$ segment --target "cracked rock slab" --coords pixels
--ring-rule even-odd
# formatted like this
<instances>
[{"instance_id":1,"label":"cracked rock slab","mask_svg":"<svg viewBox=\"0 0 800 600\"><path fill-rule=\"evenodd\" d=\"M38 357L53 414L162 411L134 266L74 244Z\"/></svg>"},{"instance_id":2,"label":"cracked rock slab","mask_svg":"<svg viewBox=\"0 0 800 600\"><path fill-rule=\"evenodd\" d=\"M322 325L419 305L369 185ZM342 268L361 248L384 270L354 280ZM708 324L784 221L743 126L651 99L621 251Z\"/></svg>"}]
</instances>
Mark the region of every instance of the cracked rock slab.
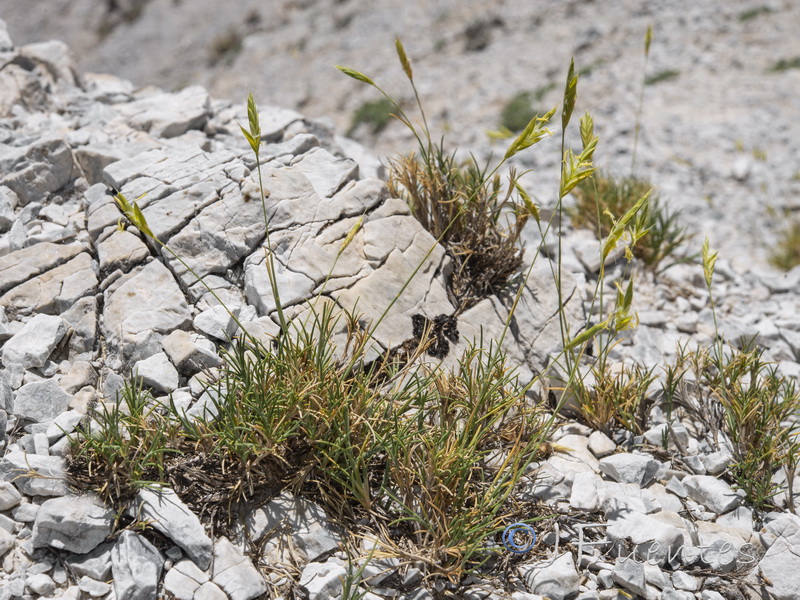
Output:
<instances>
[{"instance_id":1,"label":"cracked rock slab","mask_svg":"<svg viewBox=\"0 0 800 600\"><path fill-rule=\"evenodd\" d=\"M15 251L0 257L0 294L4 293L18 285L27 281L74 258L83 251L83 246L79 244L56 244L48 242L44 242Z\"/></svg>"},{"instance_id":2,"label":"cracked rock slab","mask_svg":"<svg viewBox=\"0 0 800 600\"><path fill-rule=\"evenodd\" d=\"M221 588L229 596L230 600L250 600L264 593L267 589L264 579L249 559L242 554L226 537L220 537L214 545L213 555L212 582Z\"/></svg>"},{"instance_id":3,"label":"cracked rock slab","mask_svg":"<svg viewBox=\"0 0 800 600\"><path fill-rule=\"evenodd\" d=\"M206 207L179 232L171 238L170 245L173 251L200 277L215 273L224 273L242 258L252 252L265 235L265 226L261 203L257 201L246 201L238 189L224 195L220 200ZM171 256L164 256L174 273L188 286L193 284L198 280L182 263Z\"/></svg>"},{"instance_id":4,"label":"cracked rock slab","mask_svg":"<svg viewBox=\"0 0 800 600\"><path fill-rule=\"evenodd\" d=\"M174 565L167 573L164 578L164 590L172 595L178 600L194 600L196 590L209 581L209 577L207 573L200 569L195 563L190 560L181 560Z\"/></svg>"},{"instance_id":5,"label":"cracked rock slab","mask_svg":"<svg viewBox=\"0 0 800 600\"><path fill-rule=\"evenodd\" d=\"M109 360L109 367L117 369L126 363L146 358L160 351L161 336L175 329L187 326L191 323L191 315L185 298L169 270L160 261L152 261L136 274L128 279L106 297L103 328L111 353L116 354L116 360Z\"/></svg>"},{"instance_id":6,"label":"cracked rock slab","mask_svg":"<svg viewBox=\"0 0 800 600\"><path fill-rule=\"evenodd\" d=\"M13 149L4 155L0 153L0 172L9 173L1 182L16 193L22 207L34 201L41 201L51 193L63 187L79 174L74 162L70 148L61 138L46 137L23 149Z\"/></svg>"},{"instance_id":7,"label":"cracked rock slab","mask_svg":"<svg viewBox=\"0 0 800 600\"><path fill-rule=\"evenodd\" d=\"M95 262L88 253L82 253L63 265L54 268L6 292L0 299L0 304L19 314L41 313L58 314L65 311L82 298L92 295L98 284Z\"/></svg>"},{"instance_id":8,"label":"cracked rock slab","mask_svg":"<svg viewBox=\"0 0 800 600\"><path fill-rule=\"evenodd\" d=\"M170 138L178 136L191 129L201 129L210 116L210 101L207 91L201 86L190 86L177 93L155 92L132 102L115 105L115 109L123 115L132 127L146 131L155 137Z\"/></svg>"},{"instance_id":9,"label":"cracked rock slab","mask_svg":"<svg viewBox=\"0 0 800 600\"><path fill-rule=\"evenodd\" d=\"M323 148L314 148L293 161L292 166L307 176L318 195L323 198L331 197L346 182L358 176L358 165L354 160L347 158L337 158Z\"/></svg>"},{"instance_id":10,"label":"cracked rock slab","mask_svg":"<svg viewBox=\"0 0 800 600\"><path fill-rule=\"evenodd\" d=\"M97 244L97 252L101 271L109 272L119 268L125 271L129 270L133 265L138 264L145 260L150 254L149 250L139 237L127 231L117 231Z\"/></svg>"}]
</instances>

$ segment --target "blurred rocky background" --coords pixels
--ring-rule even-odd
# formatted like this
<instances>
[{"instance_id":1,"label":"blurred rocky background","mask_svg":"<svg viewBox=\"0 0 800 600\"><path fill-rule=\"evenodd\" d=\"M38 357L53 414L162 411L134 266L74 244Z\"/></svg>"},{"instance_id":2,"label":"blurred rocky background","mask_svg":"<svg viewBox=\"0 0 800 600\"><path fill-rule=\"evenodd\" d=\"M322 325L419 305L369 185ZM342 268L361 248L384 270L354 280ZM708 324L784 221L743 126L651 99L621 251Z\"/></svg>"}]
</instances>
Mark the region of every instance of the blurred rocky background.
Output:
<instances>
[{"instance_id":1,"label":"blurred rocky background","mask_svg":"<svg viewBox=\"0 0 800 600\"><path fill-rule=\"evenodd\" d=\"M132 80L136 86L154 85L172 92L197 83L207 87L212 96L243 101L251 90L260 104L292 108L319 119L389 157L414 150L413 139L400 123L386 117L378 91L345 77L333 67L340 63L366 73L413 112L413 94L395 56L394 37L401 37L414 65L416 82L436 139L445 134L449 147L474 152L481 160L504 153L504 144L490 141L485 131L498 128L504 110L512 100L543 112L559 103L570 56L580 71L578 111L591 110L601 139L595 162L610 172L629 172L639 94L645 83L636 174L650 179L667 202L683 211L682 219L701 234L708 234L726 258L741 268L767 268L766 256L786 215L800 209L800 26L800 3L791 0L694 2L689 0L595 2L590 0L441 0L289 0L285 1L153 0L3 0L1 13L19 45L58 38L69 44L80 71L105 72ZM535 168L539 176L529 184L540 202L552 201L559 157L556 137L523 159L523 168ZM645 32L650 24L654 35L646 71L643 51ZM579 144L577 130L567 141Z\"/></svg>"}]
</instances>

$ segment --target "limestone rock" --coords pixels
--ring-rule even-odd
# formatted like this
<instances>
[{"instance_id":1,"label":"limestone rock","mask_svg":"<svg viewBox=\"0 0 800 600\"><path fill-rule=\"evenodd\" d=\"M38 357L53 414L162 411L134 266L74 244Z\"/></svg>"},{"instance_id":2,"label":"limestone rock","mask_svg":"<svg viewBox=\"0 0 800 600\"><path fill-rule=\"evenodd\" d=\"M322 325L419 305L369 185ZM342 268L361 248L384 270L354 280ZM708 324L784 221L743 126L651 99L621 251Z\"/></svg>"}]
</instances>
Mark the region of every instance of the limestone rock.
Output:
<instances>
[{"instance_id":1,"label":"limestone rock","mask_svg":"<svg viewBox=\"0 0 800 600\"><path fill-rule=\"evenodd\" d=\"M181 330L175 330L163 339L162 343L164 350L179 371L188 375L194 374L204 368L216 367L220 365L222 361L216 352L213 342L204 337Z\"/></svg>"},{"instance_id":2,"label":"limestone rock","mask_svg":"<svg viewBox=\"0 0 800 600\"><path fill-rule=\"evenodd\" d=\"M65 245L43 242L35 246L21 249L0 257L0 294L4 293L16 286L32 279L37 276L66 262L75 257L83 251L83 247L79 244L69 244Z\"/></svg>"},{"instance_id":3,"label":"limestone rock","mask_svg":"<svg viewBox=\"0 0 800 600\"><path fill-rule=\"evenodd\" d=\"M16 394L13 405L13 413L23 420L39 423L49 423L66 411L71 400L71 396L62 390L55 379L47 379L26 384L19 388Z\"/></svg>"},{"instance_id":4,"label":"limestone rock","mask_svg":"<svg viewBox=\"0 0 800 600\"><path fill-rule=\"evenodd\" d=\"M35 547L51 547L58 550L64 550L78 554L85 554L97 547L111 533L114 521L114 513L93 496L65 496L45 501L38 512L33 529L32 540Z\"/></svg>"},{"instance_id":5,"label":"limestone rock","mask_svg":"<svg viewBox=\"0 0 800 600\"><path fill-rule=\"evenodd\" d=\"M128 510L128 514L133 517L148 522L156 529L160 531L186 551L187 555L203 570L207 569L211 563L212 551L212 543L199 520L180 499L172 489L162 487L158 489L145 488L140 490Z\"/></svg>"},{"instance_id":6,"label":"limestone rock","mask_svg":"<svg viewBox=\"0 0 800 600\"><path fill-rule=\"evenodd\" d=\"M45 363L53 350L67 331L64 321L59 317L42 314L37 314L15 335L2 346L2 359L4 364L16 363L27 369L34 367L42 367Z\"/></svg>"},{"instance_id":7,"label":"limestone rock","mask_svg":"<svg viewBox=\"0 0 800 600\"><path fill-rule=\"evenodd\" d=\"M108 272L119 268L125 271L129 270L134 265L142 262L150 253L144 243L138 237L127 231L116 231L97 245L100 271Z\"/></svg>"},{"instance_id":8,"label":"limestone rock","mask_svg":"<svg viewBox=\"0 0 800 600\"><path fill-rule=\"evenodd\" d=\"M631 483L636 484L642 487L646 487L652 480L655 476L660 466L659 463L648 456L628 453L621 453L608 456L600 460L599 467L601 471L619 483Z\"/></svg>"},{"instance_id":9,"label":"limestone rock","mask_svg":"<svg viewBox=\"0 0 800 600\"><path fill-rule=\"evenodd\" d=\"M256 509L247 516L245 524L252 539L258 542L271 531L291 531L293 545L304 557L306 561L315 561L321 556L338 548L340 541L338 535L333 531L323 510L318 506L304 499L284 494L263 507Z\"/></svg>"},{"instance_id":10,"label":"limestone rock","mask_svg":"<svg viewBox=\"0 0 800 600\"><path fill-rule=\"evenodd\" d=\"M344 579L347 574L346 568L340 564L329 559L324 563L311 562L304 568L300 578L300 586L305 592L306 597L310 600L322 600L326 598L338 597L341 593Z\"/></svg>"},{"instance_id":11,"label":"limestone rock","mask_svg":"<svg viewBox=\"0 0 800 600\"><path fill-rule=\"evenodd\" d=\"M532 593L547 597L553 600L564 600L578 592L580 580L572 554L567 552L554 559L544 566L526 565L520 569L520 574L527 587Z\"/></svg>"},{"instance_id":12,"label":"limestone rock","mask_svg":"<svg viewBox=\"0 0 800 600\"><path fill-rule=\"evenodd\" d=\"M111 553L114 592L117 600L150 600L156 597L164 561L160 552L148 541L140 535L130 530L125 530L119 537Z\"/></svg>"},{"instance_id":13,"label":"limestone rock","mask_svg":"<svg viewBox=\"0 0 800 600\"><path fill-rule=\"evenodd\" d=\"M187 326L191 321L186 299L169 271L158 261L153 261L125 282L111 294L107 294L105 304L103 330L111 351L117 355L115 360L109 361L112 368L151 356L159 351L161 336L176 328Z\"/></svg>"},{"instance_id":14,"label":"limestone rock","mask_svg":"<svg viewBox=\"0 0 800 600\"><path fill-rule=\"evenodd\" d=\"M0 304L7 307L20 314L39 313L60 314L81 299L92 294L98 283L96 271L96 263L88 253L81 253L70 261L49 271L6 292L0 299Z\"/></svg>"},{"instance_id":15,"label":"limestone rock","mask_svg":"<svg viewBox=\"0 0 800 600\"><path fill-rule=\"evenodd\" d=\"M0 155L0 172L9 173L0 182L16 193L22 206L26 205L30 202L43 200L51 193L57 191L75 178L77 173L70 148L63 140L56 137L48 136L24 148L12 149Z\"/></svg>"},{"instance_id":16,"label":"limestone rock","mask_svg":"<svg viewBox=\"0 0 800 600\"><path fill-rule=\"evenodd\" d=\"M252 564L249 559L242 555L236 547L225 537L221 537L214 543L212 574L212 582L217 585L229 596L230 600L250 600L264 593L267 589L264 579Z\"/></svg>"},{"instance_id":17,"label":"limestone rock","mask_svg":"<svg viewBox=\"0 0 800 600\"><path fill-rule=\"evenodd\" d=\"M140 98L132 102L117 105L116 109L124 116L133 127L144 130L157 137L168 138L179 136L189 130L202 128L209 116L210 102L206 90L200 86L190 86L175 94L166 93L159 91L140 93Z\"/></svg>"},{"instance_id":18,"label":"limestone rock","mask_svg":"<svg viewBox=\"0 0 800 600\"><path fill-rule=\"evenodd\" d=\"M742 499L741 495L737 493L726 483L716 477L704 475L691 475L681 480L687 490L690 497L695 501L699 502L718 514L723 514L735 508L740 504Z\"/></svg>"},{"instance_id":19,"label":"limestone rock","mask_svg":"<svg viewBox=\"0 0 800 600\"><path fill-rule=\"evenodd\" d=\"M169 360L168 356L163 351L146 359L137 362L133 368L133 374L138 375L146 386L151 387L160 392L170 393L179 387L179 373Z\"/></svg>"}]
</instances>

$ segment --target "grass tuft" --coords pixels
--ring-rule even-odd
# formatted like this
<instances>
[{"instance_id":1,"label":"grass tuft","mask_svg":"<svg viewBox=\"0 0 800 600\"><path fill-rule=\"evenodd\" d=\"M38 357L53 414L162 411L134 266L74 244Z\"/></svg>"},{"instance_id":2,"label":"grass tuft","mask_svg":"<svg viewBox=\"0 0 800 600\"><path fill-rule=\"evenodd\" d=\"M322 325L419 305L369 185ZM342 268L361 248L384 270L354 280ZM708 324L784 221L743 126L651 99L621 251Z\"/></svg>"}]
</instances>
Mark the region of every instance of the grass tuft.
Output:
<instances>
[{"instance_id":1,"label":"grass tuft","mask_svg":"<svg viewBox=\"0 0 800 600\"><path fill-rule=\"evenodd\" d=\"M500 126L505 128L512 132L517 133L523 130L532 119L538 114L533 108L533 96L530 92L522 91L513 97L505 106L502 111L500 119Z\"/></svg>"},{"instance_id":2,"label":"grass tuft","mask_svg":"<svg viewBox=\"0 0 800 600\"><path fill-rule=\"evenodd\" d=\"M523 253L518 241L527 216L508 210L513 208L509 192L503 192L499 175L495 175L487 184L486 170L478 167L474 160L459 165L453 155L446 155L442 146L437 146L431 154L421 157L414 154L392 161L389 179L390 193L407 200L413 214L429 232L443 244L455 264L448 281L449 290L460 312L488 296L500 292L521 265Z\"/></svg>"},{"instance_id":3,"label":"grass tuft","mask_svg":"<svg viewBox=\"0 0 800 600\"><path fill-rule=\"evenodd\" d=\"M382 98L377 100L365 102L358 107L354 113L350 127L347 132L347 136L351 136L358 127L363 124L368 126L372 134L376 135L385 129L391 120L394 106L387 98Z\"/></svg>"},{"instance_id":4,"label":"grass tuft","mask_svg":"<svg viewBox=\"0 0 800 600\"><path fill-rule=\"evenodd\" d=\"M606 238L612 230L615 220L632 208L638 200L652 188L651 182L635 177L617 177L600 175L579 184L574 191L577 201L576 205L567 211L575 227L591 229L601 239ZM691 260L680 252L692 237L679 222L679 212L669 212L661 203L658 197L651 195L649 200L638 213L636 219L636 229L647 232L633 249L633 254L655 273L662 272L671 266Z\"/></svg>"},{"instance_id":5,"label":"grass tuft","mask_svg":"<svg viewBox=\"0 0 800 600\"><path fill-rule=\"evenodd\" d=\"M770 69L771 72L781 72L794 69L800 69L800 56L789 59L780 59L774 63Z\"/></svg>"},{"instance_id":6,"label":"grass tuft","mask_svg":"<svg viewBox=\"0 0 800 600\"><path fill-rule=\"evenodd\" d=\"M765 5L760 6L756 7L740 12L737 19L741 22L745 22L753 20L758 17L764 15L774 12L773 9Z\"/></svg>"},{"instance_id":7,"label":"grass tuft","mask_svg":"<svg viewBox=\"0 0 800 600\"><path fill-rule=\"evenodd\" d=\"M645 85L654 85L663 82L673 80L679 77L680 71L671 69L667 69L650 76L645 79Z\"/></svg>"},{"instance_id":8,"label":"grass tuft","mask_svg":"<svg viewBox=\"0 0 800 600\"><path fill-rule=\"evenodd\" d=\"M787 271L800 264L800 221L795 219L790 222L787 227L781 231L775 247L770 254L769 260L771 264L780 269Z\"/></svg>"},{"instance_id":9,"label":"grass tuft","mask_svg":"<svg viewBox=\"0 0 800 600\"><path fill-rule=\"evenodd\" d=\"M231 27L226 32L214 37L211 43L209 61L210 66L214 66L222 63L227 64L231 64L239 53L241 52L243 40L243 34L235 28Z\"/></svg>"},{"instance_id":10,"label":"grass tuft","mask_svg":"<svg viewBox=\"0 0 800 600\"><path fill-rule=\"evenodd\" d=\"M574 387L578 413L583 421L588 425L610 435L614 429L621 427L636 434L641 434L646 428L649 411L653 404L653 399L648 394L648 388L656 378L654 368L646 369L640 366L618 365L613 366L605 360L598 360L591 371L591 376L577 381Z\"/></svg>"}]
</instances>

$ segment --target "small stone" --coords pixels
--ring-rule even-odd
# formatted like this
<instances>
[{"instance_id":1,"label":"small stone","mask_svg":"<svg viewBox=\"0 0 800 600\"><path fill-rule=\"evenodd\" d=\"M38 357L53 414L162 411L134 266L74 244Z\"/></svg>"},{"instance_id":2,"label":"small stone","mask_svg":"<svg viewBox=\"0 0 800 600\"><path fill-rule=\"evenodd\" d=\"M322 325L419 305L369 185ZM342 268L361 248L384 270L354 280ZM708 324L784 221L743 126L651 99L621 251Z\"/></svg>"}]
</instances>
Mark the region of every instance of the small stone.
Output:
<instances>
[{"instance_id":1,"label":"small stone","mask_svg":"<svg viewBox=\"0 0 800 600\"><path fill-rule=\"evenodd\" d=\"M692 475L684 478L682 482L688 493L691 498L707 507L712 511L718 514L723 514L735 508L740 504L742 499L740 495L733 490L730 485L715 477L702 475Z\"/></svg>"},{"instance_id":2,"label":"small stone","mask_svg":"<svg viewBox=\"0 0 800 600\"><path fill-rule=\"evenodd\" d=\"M683 544L683 536L680 529L655 517L631 511L621 511L609 516L609 525L606 531L607 538L620 548L624 548L631 544L636 556L641 559L662 566L679 554L679 550Z\"/></svg>"},{"instance_id":3,"label":"small stone","mask_svg":"<svg viewBox=\"0 0 800 600\"><path fill-rule=\"evenodd\" d=\"M598 494L598 483L599 477L593 473L589 472L583 472L581 473L576 473L573 482L571 495L569 501L571 507L580 510L595 511L600 507L600 498Z\"/></svg>"},{"instance_id":4,"label":"small stone","mask_svg":"<svg viewBox=\"0 0 800 600\"><path fill-rule=\"evenodd\" d=\"M148 386L160 392L170 393L179 387L179 374L164 352L160 352L144 360L137 362L133 369L133 373L141 378L144 385Z\"/></svg>"},{"instance_id":5,"label":"small stone","mask_svg":"<svg viewBox=\"0 0 800 600\"><path fill-rule=\"evenodd\" d=\"M12 509L20 503L22 497L12 483L5 481L0 481L0 511L4 511Z\"/></svg>"},{"instance_id":6,"label":"small stone","mask_svg":"<svg viewBox=\"0 0 800 600\"><path fill-rule=\"evenodd\" d=\"M71 571L78 576L85 576L98 581L106 581L110 579L111 575L111 551L114 544L110 542L104 542L85 554L70 554L65 560Z\"/></svg>"},{"instance_id":7,"label":"small stone","mask_svg":"<svg viewBox=\"0 0 800 600\"><path fill-rule=\"evenodd\" d=\"M573 555L570 553L566 553L553 560L548 565L541 567L534 565L519 566L520 575L530 592L551 598L551 600L563 600L579 592L580 586L580 578L575 565Z\"/></svg>"},{"instance_id":8,"label":"small stone","mask_svg":"<svg viewBox=\"0 0 800 600\"><path fill-rule=\"evenodd\" d=\"M28 502L24 502L15 508L12 513L14 519L19 522L24 523L30 523L34 522L41 506Z\"/></svg>"},{"instance_id":9,"label":"small stone","mask_svg":"<svg viewBox=\"0 0 800 600\"><path fill-rule=\"evenodd\" d=\"M42 456L16 451L11 451L0 460L0 480L11 481L21 493L31 496L37 495L48 496L64 496L68 491L64 476L64 459L54 456Z\"/></svg>"},{"instance_id":10,"label":"small stone","mask_svg":"<svg viewBox=\"0 0 800 600\"><path fill-rule=\"evenodd\" d=\"M612 572L612 579L619 585L629 591L645 597L647 596L645 572L645 564L630 558L619 558Z\"/></svg>"},{"instance_id":11,"label":"small stone","mask_svg":"<svg viewBox=\"0 0 800 600\"><path fill-rule=\"evenodd\" d=\"M33 453L39 455L45 456L49 455L49 441L45 433L37 433L33 435Z\"/></svg>"},{"instance_id":12,"label":"small stone","mask_svg":"<svg viewBox=\"0 0 800 600\"><path fill-rule=\"evenodd\" d=\"M2 354L2 360L5 365L12 363L20 364L26 369L35 368L44 366L49 356L65 334L67 330L65 323L60 317L44 314L37 314L24 325L21 330L3 345Z\"/></svg>"},{"instance_id":13,"label":"small stone","mask_svg":"<svg viewBox=\"0 0 800 600\"><path fill-rule=\"evenodd\" d=\"M672 573L672 583L675 588L680 590L693 591L691 592L697 591L700 587L700 581L698 578L679 570Z\"/></svg>"},{"instance_id":14,"label":"small stone","mask_svg":"<svg viewBox=\"0 0 800 600\"><path fill-rule=\"evenodd\" d=\"M101 597L106 595L111 591L112 587L110 584L93 579L87 576L82 576L78 583L78 586L80 590L88 594L92 597Z\"/></svg>"},{"instance_id":15,"label":"small stone","mask_svg":"<svg viewBox=\"0 0 800 600\"><path fill-rule=\"evenodd\" d=\"M605 457L600 460L599 467L601 472L607 475L617 482L634 484L644 487L651 482L656 475L660 467L660 463L648 456L625 453Z\"/></svg>"},{"instance_id":16,"label":"small stone","mask_svg":"<svg viewBox=\"0 0 800 600\"><path fill-rule=\"evenodd\" d=\"M589 450L599 459L612 454L616 449L616 444L606 435L600 431L593 431L589 436Z\"/></svg>"},{"instance_id":17,"label":"small stone","mask_svg":"<svg viewBox=\"0 0 800 600\"><path fill-rule=\"evenodd\" d=\"M97 373L90 363L82 360L77 360L70 365L69 370L59 381L59 385L69 394L73 394L82 388L88 385L94 385L97 377Z\"/></svg>"},{"instance_id":18,"label":"small stone","mask_svg":"<svg viewBox=\"0 0 800 600\"><path fill-rule=\"evenodd\" d=\"M129 515L140 520L149 522L151 526L160 531L181 547L194 562L202 569L206 569L210 566L212 554L212 543L197 516L186 506L171 488L142 488L127 511Z\"/></svg>"},{"instance_id":19,"label":"small stone","mask_svg":"<svg viewBox=\"0 0 800 600\"><path fill-rule=\"evenodd\" d=\"M216 305L200 313L195 317L193 322L195 329L209 336L224 342L228 341L234 334L238 327L234 319L225 307L220 305ZM240 310L239 308L234 308L230 311L238 318Z\"/></svg>"},{"instance_id":20,"label":"small stone","mask_svg":"<svg viewBox=\"0 0 800 600\"><path fill-rule=\"evenodd\" d=\"M79 412L75 410L69 410L58 415L48 427L46 431L46 436L51 444L60 439L65 435L73 432L84 416Z\"/></svg>"},{"instance_id":21,"label":"small stone","mask_svg":"<svg viewBox=\"0 0 800 600\"><path fill-rule=\"evenodd\" d=\"M342 592L342 583L347 575L347 571L344 566L330 560L323 563L319 563L311 562L306 565L301 575L299 585L304 592L308 600L323 600L338 597Z\"/></svg>"},{"instance_id":22,"label":"small stone","mask_svg":"<svg viewBox=\"0 0 800 600\"><path fill-rule=\"evenodd\" d=\"M684 498L688 497L688 492L682 482L677 477L673 476L668 482L665 486L666 490L680 498Z\"/></svg>"},{"instance_id":23,"label":"small stone","mask_svg":"<svg viewBox=\"0 0 800 600\"><path fill-rule=\"evenodd\" d=\"M47 423L51 422L68 408L71 398L58 384L54 378L25 384L18 389L14 402L13 413L21 419L41 423Z\"/></svg>"},{"instance_id":24,"label":"small stone","mask_svg":"<svg viewBox=\"0 0 800 600\"><path fill-rule=\"evenodd\" d=\"M50 576L44 573L34 575L26 580L27 586L33 592L42 596L51 596L55 590L55 583Z\"/></svg>"},{"instance_id":25,"label":"small stone","mask_svg":"<svg viewBox=\"0 0 800 600\"><path fill-rule=\"evenodd\" d=\"M193 374L205 368L219 366L222 362L217 354L213 342L204 337L181 330L175 330L162 340L163 349L180 372L188 375Z\"/></svg>"},{"instance_id":26,"label":"small stone","mask_svg":"<svg viewBox=\"0 0 800 600\"><path fill-rule=\"evenodd\" d=\"M0 558L2 558L7 552L13 548L15 543L16 537L9 532L2 528L0 528Z\"/></svg>"},{"instance_id":27,"label":"small stone","mask_svg":"<svg viewBox=\"0 0 800 600\"><path fill-rule=\"evenodd\" d=\"M726 449L721 450L700 456L707 473L714 475L718 475L724 472L734 461L732 454Z\"/></svg>"},{"instance_id":28,"label":"small stone","mask_svg":"<svg viewBox=\"0 0 800 600\"><path fill-rule=\"evenodd\" d=\"M685 465L691 469L696 475L700 476L705 475L706 471L705 466L702 461L700 457L696 455L691 455L689 456L684 456L682 459Z\"/></svg>"}]
</instances>

